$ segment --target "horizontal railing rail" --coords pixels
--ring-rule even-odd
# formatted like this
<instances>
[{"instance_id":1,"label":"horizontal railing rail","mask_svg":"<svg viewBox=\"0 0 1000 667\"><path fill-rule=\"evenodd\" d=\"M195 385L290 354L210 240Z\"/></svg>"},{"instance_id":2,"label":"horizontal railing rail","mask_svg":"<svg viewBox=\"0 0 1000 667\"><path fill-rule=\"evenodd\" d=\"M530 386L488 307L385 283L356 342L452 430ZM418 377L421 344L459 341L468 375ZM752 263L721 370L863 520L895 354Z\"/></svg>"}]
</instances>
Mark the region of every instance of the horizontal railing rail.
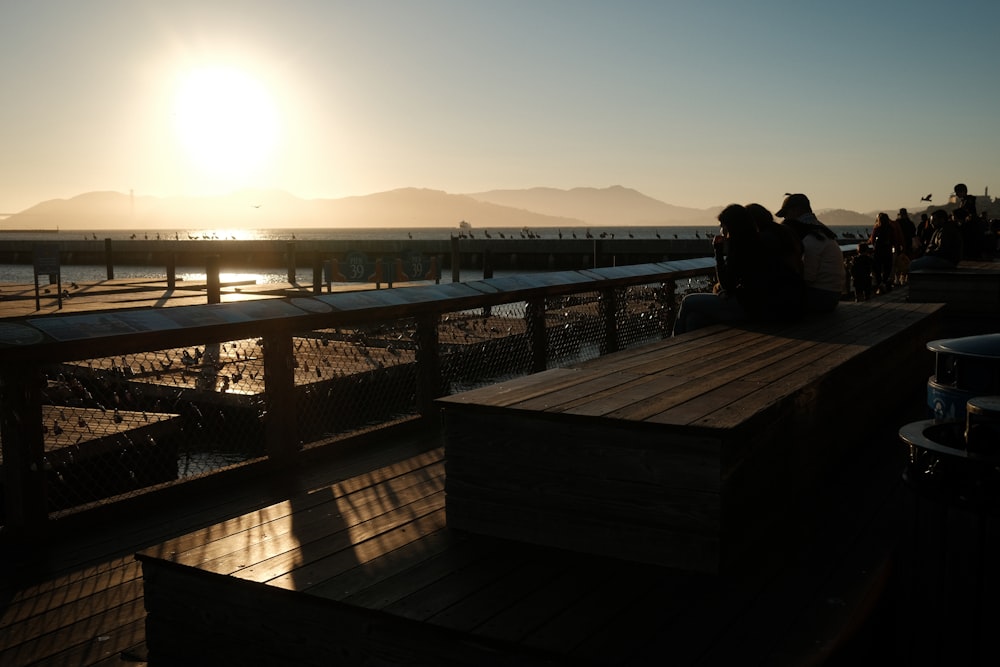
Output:
<instances>
[{"instance_id":1,"label":"horizontal railing rail","mask_svg":"<svg viewBox=\"0 0 1000 667\"><path fill-rule=\"evenodd\" d=\"M680 295L709 287L716 266L710 257L660 263L511 276L477 281L187 306L50 315L5 321L0 329L0 434L3 494L2 525L7 533L33 533L56 517L256 461L282 466L295 462L302 451L434 414L433 399L461 390L611 352L670 335Z\"/></svg>"}]
</instances>

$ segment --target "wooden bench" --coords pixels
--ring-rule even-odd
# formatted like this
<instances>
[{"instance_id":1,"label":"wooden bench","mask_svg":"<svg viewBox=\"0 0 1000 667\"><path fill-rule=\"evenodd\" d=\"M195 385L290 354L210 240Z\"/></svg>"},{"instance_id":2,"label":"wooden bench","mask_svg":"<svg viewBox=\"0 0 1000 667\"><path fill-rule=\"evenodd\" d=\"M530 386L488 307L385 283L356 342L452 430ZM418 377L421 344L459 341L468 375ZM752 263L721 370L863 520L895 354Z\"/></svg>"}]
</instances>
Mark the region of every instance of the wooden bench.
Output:
<instances>
[{"instance_id":1,"label":"wooden bench","mask_svg":"<svg viewBox=\"0 0 1000 667\"><path fill-rule=\"evenodd\" d=\"M1000 311L1000 263L991 261L962 261L956 269L931 269L910 272L908 277L909 293L909 301L917 303L946 303L949 314L968 315L987 315L996 316Z\"/></svg>"},{"instance_id":2,"label":"wooden bench","mask_svg":"<svg viewBox=\"0 0 1000 667\"><path fill-rule=\"evenodd\" d=\"M654 564L714 573L743 568L783 538L793 539L797 528L782 521L874 420L913 397L932 371L925 343L936 336L941 306L879 299L859 304L844 303L833 313L786 326L712 327L565 368L555 369L441 399L447 462L446 489L449 527L474 533Z\"/></svg>"}]
</instances>

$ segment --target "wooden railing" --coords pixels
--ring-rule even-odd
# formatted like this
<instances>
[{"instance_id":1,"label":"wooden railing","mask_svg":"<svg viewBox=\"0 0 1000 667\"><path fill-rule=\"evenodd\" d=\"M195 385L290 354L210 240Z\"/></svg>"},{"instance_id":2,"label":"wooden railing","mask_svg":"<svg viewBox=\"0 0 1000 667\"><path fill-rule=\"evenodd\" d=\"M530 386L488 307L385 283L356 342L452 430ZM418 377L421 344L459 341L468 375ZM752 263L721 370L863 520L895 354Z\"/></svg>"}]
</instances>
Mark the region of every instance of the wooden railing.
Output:
<instances>
[{"instance_id":1,"label":"wooden railing","mask_svg":"<svg viewBox=\"0 0 1000 667\"><path fill-rule=\"evenodd\" d=\"M412 328L404 343L413 354L405 374L414 420L434 413L434 400L450 391L444 376L441 334L443 319L454 320L457 314L477 313L480 318L505 307L520 347L526 348L530 359L512 372L537 372L554 364L553 321L564 315L586 295L599 323L586 329L595 339L587 342L602 355L636 342L624 328L640 321L647 334L669 335L676 309L679 281L715 275L711 257L662 263L524 275L463 283L449 283L374 291L335 293L288 299L272 299L139 310L104 311L67 315L53 315L5 322L0 330L0 437L2 448L4 530L30 533L47 523L53 510L47 491L47 434L52 424L43 423L47 383L59 365L94 369L94 359L124 359L127 355L194 346L224 346L229 341L252 340L262 351L261 417L265 457L270 464L282 466L295 461L306 437L298 410L296 344L305 331L325 344L348 330L396 326L405 320ZM468 354L483 356L498 354L499 346L483 344L470 346ZM123 420L109 400L99 405L119 422ZM641 288L643 304L639 311L629 300ZM564 313L548 312L556 302Z\"/></svg>"}]
</instances>

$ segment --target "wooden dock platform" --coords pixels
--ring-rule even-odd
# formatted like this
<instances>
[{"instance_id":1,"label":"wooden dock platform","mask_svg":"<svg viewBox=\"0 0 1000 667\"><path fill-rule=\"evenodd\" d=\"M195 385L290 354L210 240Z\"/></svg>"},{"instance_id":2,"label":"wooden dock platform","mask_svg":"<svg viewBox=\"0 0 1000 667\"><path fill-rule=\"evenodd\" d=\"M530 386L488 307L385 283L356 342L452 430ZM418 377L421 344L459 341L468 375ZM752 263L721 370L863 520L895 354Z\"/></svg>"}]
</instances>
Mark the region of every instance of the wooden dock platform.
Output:
<instances>
[{"instance_id":1,"label":"wooden dock platform","mask_svg":"<svg viewBox=\"0 0 1000 667\"><path fill-rule=\"evenodd\" d=\"M432 664L472 652L486 664L600 664L757 665L948 664L952 639L927 631L933 620L916 623L900 611L908 599L898 593L899 552L905 548L905 492L899 474L906 458L895 432L901 424L924 416L923 386L904 402L910 410L882 413L857 443L865 455L830 468L816 486L815 505L804 506L792 546L770 553L772 565L743 578L718 577L465 533L448 527L440 470L445 461L441 433L435 428L412 435L381 434L353 451L305 464L294 474L198 492L198 486L132 501L143 508L122 519L111 506L105 522L92 516L51 541L28 545L0 543L0 664L187 664L301 664L319 655L323 664L360 657L391 664L410 643L429 644ZM161 581L193 586L191 602L145 593L137 553ZM282 612L304 624L332 618L356 632L328 636L332 622L309 634L282 619ZM207 628L237 630L236 641L204 636ZM243 615L242 602L261 607L258 615ZM190 643L170 638L193 627ZM919 653L910 649L916 633L922 634ZM271 630L293 640L279 645Z\"/></svg>"},{"instance_id":2,"label":"wooden dock platform","mask_svg":"<svg viewBox=\"0 0 1000 667\"><path fill-rule=\"evenodd\" d=\"M897 409L899 387L919 387L932 368L924 344L938 333L940 305L899 303L886 300L841 305L836 312L785 325L715 326L588 361L441 398L448 455L449 520L454 527L480 533L674 567L711 572L746 566L762 543L789 537L789 529L781 517L824 475L829 464L848 452L876 411ZM855 397L862 377L864 388L881 399L868 405Z\"/></svg>"},{"instance_id":3,"label":"wooden dock platform","mask_svg":"<svg viewBox=\"0 0 1000 667\"><path fill-rule=\"evenodd\" d=\"M5 319L64 313L75 313L99 310L197 305L207 303L207 284L188 281L178 281L173 289L165 279L115 279L76 284L62 283L64 293L60 309L58 287L54 284L39 284L39 308L36 308L34 284L0 284L0 320ZM224 303L253 299L307 296L315 294L311 284L275 283L260 284L250 281L234 281L221 283L220 300ZM335 291L357 291L376 288L374 283L358 283L332 286Z\"/></svg>"},{"instance_id":4,"label":"wooden dock platform","mask_svg":"<svg viewBox=\"0 0 1000 667\"><path fill-rule=\"evenodd\" d=\"M148 618L146 640L151 664L188 664L188 660L269 664L586 665L816 664L849 644L851 632L867 620L887 583L901 450L883 441L860 476L828 479L829 498L822 523L803 523L796 552L776 554L775 565L748 579L731 580L479 536L447 528L444 509L442 448L436 448L368 474L303 494L232 521L215 525L142 551Z\"/></svg>"},{"instance_id":5,"label":"wooden dock platform","mask_svg":"<svg viewBox=\"0 0 1000 667\"><path fill-rule=\"evenodd\" d=\"M841 368L850 376L869 364L900 393L885 405L899 406L921 386L919 364L901 379L899 364L912 363L916 339L933 329L937 307L888 302L846 306L836 323L818 319L771 333L721 327L584 362L579 369L554 370L444 399L444 446L356 479L139 553L144 569L148 648L159 664L183 664L191 655L292 664L327 664L333 655L343 664L532 665L730 664L770 664L782 656L794 665L806 648L787 644L807 609L823 606L812 595L831 581L851 581L851 614L833 622L836 636L848 635L887 584L892 550L885 544L848 557L839 541L880 540L888 519L879 514L899 485L884 479L870 492L881 497L867 513L845 508L854 502L872 503L872 496L848 497L857 477L838 490L827 487L840 453L866 432L830 428L853 404ZM640 412L654 422L642 431L612 429L588 416L595 398L602 411ZM626 477L636 467L601 454L615 445L643 448L638 467L659 477L654 492ZM543 429L521 413L559 409L572 406L555 427ZM712 413L734 437L728 445L712 446L705 421ZM540 451L550 464L514 479L511 473L536 462ZM485 473L472 473L475 454L485 452ZM862 562L861 575L842 572L844 562ZM873 410L861 405L858 423L872 424ZM782 539L775 539L769 520L781 515ZM584 498L573 512L552 503ZM691 570L719 572L723 549L730 564L719 576ZM747 395L721 389L733 383L749 388ZM883 443L873 459L901 448ZM492 495L469 496L470 483ZM480 449L470 446L479 419ZM689 453L683 461L667 451L679 448ZM756 379L729 377L738 369ZM677 424L667 417L681 404ZM608 367L614 382L600 380ZM482 409L481 399L499 403Z\"/></svg>"}]
</instances>

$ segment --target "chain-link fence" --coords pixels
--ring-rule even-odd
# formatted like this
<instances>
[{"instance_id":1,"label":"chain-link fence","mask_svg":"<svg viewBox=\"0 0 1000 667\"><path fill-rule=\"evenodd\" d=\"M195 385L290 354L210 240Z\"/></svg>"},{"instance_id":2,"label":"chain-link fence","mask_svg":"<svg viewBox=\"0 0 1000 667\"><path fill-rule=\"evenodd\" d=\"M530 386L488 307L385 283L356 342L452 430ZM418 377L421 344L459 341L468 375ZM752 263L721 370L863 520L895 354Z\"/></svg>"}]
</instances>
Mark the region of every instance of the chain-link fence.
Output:
<instances>
[{"instance_id":1,"label":"chain-link fence","mask_svg":"<svg viewBox=\"0 0 1000 667\"><path fill-rule=\"evenodd\" d=\"M464 300L459 309L447 309L433 300L407 307L407 315L393 313L352 323L352 317L331 315L329 325L305 329L269 330L267 335L39 364L27 376L37 378L37 391L22 391L18 377L3 375L5 404L3 439L5 456L16 445L37 454L33 460L16 462L27 475L40 475L45 511L49 514L142 492L157 485L170 484L267 457L323 445L421 416L434 398L550 367L563 366L668 336L681 294L710 287L709 264L687 272L681 285L661 275L654 281L603 287L596 281L572 289L535 290L529 296L492 294L471 306ZM31 438L33 418L41 422L40 438Z\"/></svg>"}]
</instances>

